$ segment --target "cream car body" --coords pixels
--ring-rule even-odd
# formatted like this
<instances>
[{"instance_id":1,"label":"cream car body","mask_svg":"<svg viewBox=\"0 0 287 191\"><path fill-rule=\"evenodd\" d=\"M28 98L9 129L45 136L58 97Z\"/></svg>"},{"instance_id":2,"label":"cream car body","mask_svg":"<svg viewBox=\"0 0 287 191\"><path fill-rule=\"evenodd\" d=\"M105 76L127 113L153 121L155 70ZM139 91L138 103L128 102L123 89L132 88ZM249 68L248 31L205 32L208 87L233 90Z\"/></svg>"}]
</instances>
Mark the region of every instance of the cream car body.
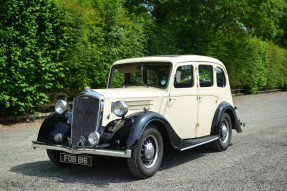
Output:
<instances>
[{"instance_id":1,"label":"cream car body","mask_svg":"<svg viewBox=\"0 0 287 191\"><path fill-rule=\"evenodd\" d=\"M72 110L68 110L66 100L59 100L56 105L56 111L44 121L40 129L37 141L33 141L33 147L47 149L48 156L53 163L59 166L67 165L69 163L85 165L92 165L91 155L102 155L128 158L128 166L133 175L140 178L147 178L155 174L161 163L164 145L169 142L172 147L183 151L209 142L213 148L218 151L226 150L230 143L233 128L240 133L242 124L238 119L233 104L227 72L225 67L219 60L204 56L189 55L185 56L156 56L121 60L114 63L110 71L107 89L93 89L87 88L80 94L74 98Z\"/></svg>"},{"instance_id":2,"label":"cream car body","mask_svg":"<svg viewBox=\"0 0 287 191\"><path fill-rule=\"evenodd\" d=\"M142 87L133 87L98 90L93 90L105 95L105 98L111 103L121 99L129 105L129 111L127 115L141 111L145 108L165 116L177 133L182 139L187 139L210 135L212 119L218 106L222 101L226 101L233 106L232 97L227 72L225 66L219 60L208 57L200 56L181 56L179 57L151 57L131 59L122 60L113 64L116 65L120 65L133 63L150 62L168 62L172 63L171 78L176 77L176 69L181 66L185 66L190 65L194 66L194 86L190 88L175 88L172 80L170 80L167 88L162 90L157 88L141 86ZM199 65L209 65L213 67L213 78L216 79L216 67L221 67L226 75L226 83L225 87L217 87L215 83L210 87L200 87L198 68ZM104 116L108 116L103 119L103 125L107 124L108 122L117 118L112 112L110 104L105 104Z\"/></svg>"},{"instance_id":3,"label":"cream car body","mask_svg":"<svg viewBox=\"0 0 287 191\"><path fill-rule=\"evenodd\" d=\"M112 108L112 103L117 102L115 101L121 100L127 103L128 107L128 111L127 115L141 111L145 108L148 110L155 111L153 112L161 113L162 104L163 100L164 97L168 97L166 91L152 87L150 88L140 86L138 87L119 88L113 89L108 89L92 90L104 95L105 99L105 103L103 115L103 120L102 125L105 126L110 122L114 120L119 118L113 112L111 108Z\"/></svg>"}]
</instances>

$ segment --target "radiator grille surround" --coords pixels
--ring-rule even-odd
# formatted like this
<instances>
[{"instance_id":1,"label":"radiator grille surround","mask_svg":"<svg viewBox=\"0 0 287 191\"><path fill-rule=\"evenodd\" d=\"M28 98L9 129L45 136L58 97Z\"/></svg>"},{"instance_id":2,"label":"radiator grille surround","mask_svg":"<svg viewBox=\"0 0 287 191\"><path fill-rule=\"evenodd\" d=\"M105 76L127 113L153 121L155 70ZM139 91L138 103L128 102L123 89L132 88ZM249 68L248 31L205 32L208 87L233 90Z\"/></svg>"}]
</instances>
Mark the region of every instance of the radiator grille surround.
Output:
<instances>
[{"instance_id":1,"label":"radiator grille surround","mask_svg":"<svg viewBox=\"0 0 287 191\"><path fill-rule=\"evenodd\" d=\"M71 143L73 148L91 147L93 145L90 145L88 139L88 135L92 132L97 132L102 121L103 99L99 96L93 96L86 92L86 93L75 98L74 97L73 104L73 111L71 135Z\"/></svg>"}]
</instances>

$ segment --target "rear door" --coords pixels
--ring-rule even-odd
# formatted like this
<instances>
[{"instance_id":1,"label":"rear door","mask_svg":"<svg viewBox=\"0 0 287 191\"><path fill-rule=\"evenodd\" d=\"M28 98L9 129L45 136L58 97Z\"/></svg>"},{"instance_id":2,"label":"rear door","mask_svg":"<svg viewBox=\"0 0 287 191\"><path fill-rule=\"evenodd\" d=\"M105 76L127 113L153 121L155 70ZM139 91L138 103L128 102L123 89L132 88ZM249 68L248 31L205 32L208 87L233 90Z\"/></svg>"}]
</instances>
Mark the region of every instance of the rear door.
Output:
<instances>
[{"instance_id":1,"label":"rear door","mask_svg":"<svg viewBox=\"0 0 287 191\"><path fill-rule=\"evenodd\" d=\"M198 63L197 69L198 73L198 123L196 129L196 137L200 137L210 135L211 127L213 118L218 105L219 100L217 96L217 87L215 83L215 78L216 70L214 64L210 63Z\"/></svg>"}]
</instances>

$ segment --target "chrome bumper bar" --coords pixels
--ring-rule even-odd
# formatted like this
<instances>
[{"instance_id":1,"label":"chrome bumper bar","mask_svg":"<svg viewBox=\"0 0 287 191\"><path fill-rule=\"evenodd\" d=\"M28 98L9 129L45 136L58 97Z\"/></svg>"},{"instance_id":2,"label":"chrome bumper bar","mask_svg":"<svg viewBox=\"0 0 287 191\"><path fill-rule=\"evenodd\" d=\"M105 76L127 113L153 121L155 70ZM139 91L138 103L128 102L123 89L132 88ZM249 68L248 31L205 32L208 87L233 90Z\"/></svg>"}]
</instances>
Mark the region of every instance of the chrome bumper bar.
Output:
<instances>
[{"instance_id":1,"label":"chrome bumper bar","mask_svg":"<svg viewBox=\"0 0 287 191\"><path fill-rule=\"evenodd\" d=\"M72 154L79 154L98 155L111 156L116 157L131 158L131 150L128 149L124 151L115 150L103 149L95 149L83 148L75 149L67 147L65 147L61 145L50 145L40 142L36 141L32 141L32 146L35 150L35 148L39 148L53 150L61 151L66 152Z\"/></svg>"}]
</instances>

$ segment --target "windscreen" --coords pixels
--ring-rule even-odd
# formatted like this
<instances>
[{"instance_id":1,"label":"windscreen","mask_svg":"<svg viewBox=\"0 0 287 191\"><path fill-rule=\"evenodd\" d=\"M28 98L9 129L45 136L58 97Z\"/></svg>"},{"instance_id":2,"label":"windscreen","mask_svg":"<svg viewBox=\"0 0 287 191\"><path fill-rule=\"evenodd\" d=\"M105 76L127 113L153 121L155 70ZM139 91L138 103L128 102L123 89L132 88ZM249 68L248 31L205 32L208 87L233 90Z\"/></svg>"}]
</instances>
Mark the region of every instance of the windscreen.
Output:
<instances>
[{"instance_id":1,"label":"windscreen","mask_svg":"<svg viewBox=\"0 0 287 191\"><path fill-rule=\"evenodd\" d=\"M160 88L166 88L168 84L170 72L171 70L171 63L165 62L145 62L143 63L136 63L116 65L112 68L110 76L109 84L109 88L117 88L133 86L142 86L151 87L149 86Z\"/></svg>"}]
</instances>

